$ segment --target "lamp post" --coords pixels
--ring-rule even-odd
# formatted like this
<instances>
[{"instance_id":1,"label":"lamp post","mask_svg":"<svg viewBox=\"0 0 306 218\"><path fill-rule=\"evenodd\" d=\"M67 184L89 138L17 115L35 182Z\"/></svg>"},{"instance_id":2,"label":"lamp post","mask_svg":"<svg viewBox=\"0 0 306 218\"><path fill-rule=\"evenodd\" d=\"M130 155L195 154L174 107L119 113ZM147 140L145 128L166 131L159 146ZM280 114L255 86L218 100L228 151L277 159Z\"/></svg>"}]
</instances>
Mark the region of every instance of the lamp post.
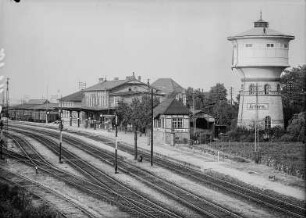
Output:
<instances>
[{"instance_id":1,"label":"lamp post","mask_svg":"<svg viewBox=\"0 0 306 218\"><path fill-rule=\"evenodd\" d=\"M116 112L115 117L115 174L119 173L118 172L117 156L117 152L118 140L118 133L117 129L118 123L118 117Z\"/></svg>"}]
</instances>

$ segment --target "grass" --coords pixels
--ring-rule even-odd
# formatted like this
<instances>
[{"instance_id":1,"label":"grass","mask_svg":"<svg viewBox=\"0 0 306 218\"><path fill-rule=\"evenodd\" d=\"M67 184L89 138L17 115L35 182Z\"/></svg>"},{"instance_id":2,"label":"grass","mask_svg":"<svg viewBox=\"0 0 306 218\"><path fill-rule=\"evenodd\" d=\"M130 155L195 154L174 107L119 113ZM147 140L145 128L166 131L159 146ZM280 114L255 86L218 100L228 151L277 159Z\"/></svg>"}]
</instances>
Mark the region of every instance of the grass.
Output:
<instances>
[{"instance_id":1,"label":"grass","mask_svg":"<svg viewBox=\"0 0 306 218\"><path fill-rule=\"evenodd\" d=\"M297 176L301 178L305 179L305 145L300 142L260 142L257 148L260 154L260 161L261 163L279 170L291 175ZM214 149L220 150L231 155L236 156L239 160L239 157L250 159L253 159L254 155L254 143L246 142L214 142L209 145Z\"/></svg>"}]
</instances>

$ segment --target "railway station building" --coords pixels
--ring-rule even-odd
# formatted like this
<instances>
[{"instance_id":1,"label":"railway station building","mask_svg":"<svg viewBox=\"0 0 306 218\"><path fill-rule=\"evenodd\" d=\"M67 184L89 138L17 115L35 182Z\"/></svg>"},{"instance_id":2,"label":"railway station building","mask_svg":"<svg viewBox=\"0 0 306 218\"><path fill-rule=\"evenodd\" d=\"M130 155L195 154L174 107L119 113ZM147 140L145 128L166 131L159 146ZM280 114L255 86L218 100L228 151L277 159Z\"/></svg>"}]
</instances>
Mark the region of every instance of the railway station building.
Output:
<instances>
[{"instance_id":1,"label":"railway station building","mask_svg":"<svg viewBox=\"0 0 306 218\"><path fill-rule=\"evenodd\" d=\"M140 99L145 95L150 94L150 87L148 84L141 81L141 77L136 78L134 74L132 76L128 76L122 80L116 77L112 80L107 80L103 78L100 78L98 83L81 91L71 94L60 99L60 107L62 107L63 113L62 117L66 124L71 125L76 125L78 120L80 126L87 128L98 128L107 129L112 127L112 121L114 117L115 111L120 101L130 104L135 97ZM154 90L154 96L163 97L163 94L159 93L158 90L153 88Z\"/></svg>"}]
</instances>

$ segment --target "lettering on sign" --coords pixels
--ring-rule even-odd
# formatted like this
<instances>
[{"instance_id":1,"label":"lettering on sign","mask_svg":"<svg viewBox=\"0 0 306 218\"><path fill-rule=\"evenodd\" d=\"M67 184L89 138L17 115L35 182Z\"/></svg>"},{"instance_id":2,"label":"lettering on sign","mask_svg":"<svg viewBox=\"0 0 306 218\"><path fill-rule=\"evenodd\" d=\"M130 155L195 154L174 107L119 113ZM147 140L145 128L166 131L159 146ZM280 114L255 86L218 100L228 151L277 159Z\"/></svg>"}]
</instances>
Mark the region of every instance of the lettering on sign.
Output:
<instances>
[{"instance_id":1,"label":"lettering on sign","mask_svg":"<svg viewBox=\"0 0 306 218\"><path fill-rule=\"evenodd\" d=\"M255 109L262 110L268 110L269 106L269 105L268 103L264 103L263 105L263 103L257 104L257 105L256 107L256 103L251 103L247 104L247 109L250 110L257 110Z\"/></svg>"}]
</instances>

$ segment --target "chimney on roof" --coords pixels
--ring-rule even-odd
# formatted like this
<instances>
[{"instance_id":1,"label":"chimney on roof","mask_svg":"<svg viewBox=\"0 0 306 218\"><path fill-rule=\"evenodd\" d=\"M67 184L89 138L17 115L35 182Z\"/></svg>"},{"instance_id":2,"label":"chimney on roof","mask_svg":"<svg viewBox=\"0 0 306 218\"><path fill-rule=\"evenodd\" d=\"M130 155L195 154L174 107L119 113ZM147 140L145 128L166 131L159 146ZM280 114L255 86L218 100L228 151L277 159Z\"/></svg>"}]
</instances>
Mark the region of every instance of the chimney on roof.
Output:
<instances>
[{"instance_id":1,"label":"chimney on roof","mask_svg":"<svg viewBox=\"0 0 306 218\"><path fill-rule=\"evenodd\" d=\"M141 82L141 76L138 76L138 81Z\"/></svg>"},{"instance_id":2,"label":"chimney on roof","mask_svg":"<svg viewBox=\"0 0 306 218\"><path fill-rule=\"evenodd\" d=\"M104 80L104 78L99 78L99 83L102 83Z\"/></svg>"}]
</instances>

